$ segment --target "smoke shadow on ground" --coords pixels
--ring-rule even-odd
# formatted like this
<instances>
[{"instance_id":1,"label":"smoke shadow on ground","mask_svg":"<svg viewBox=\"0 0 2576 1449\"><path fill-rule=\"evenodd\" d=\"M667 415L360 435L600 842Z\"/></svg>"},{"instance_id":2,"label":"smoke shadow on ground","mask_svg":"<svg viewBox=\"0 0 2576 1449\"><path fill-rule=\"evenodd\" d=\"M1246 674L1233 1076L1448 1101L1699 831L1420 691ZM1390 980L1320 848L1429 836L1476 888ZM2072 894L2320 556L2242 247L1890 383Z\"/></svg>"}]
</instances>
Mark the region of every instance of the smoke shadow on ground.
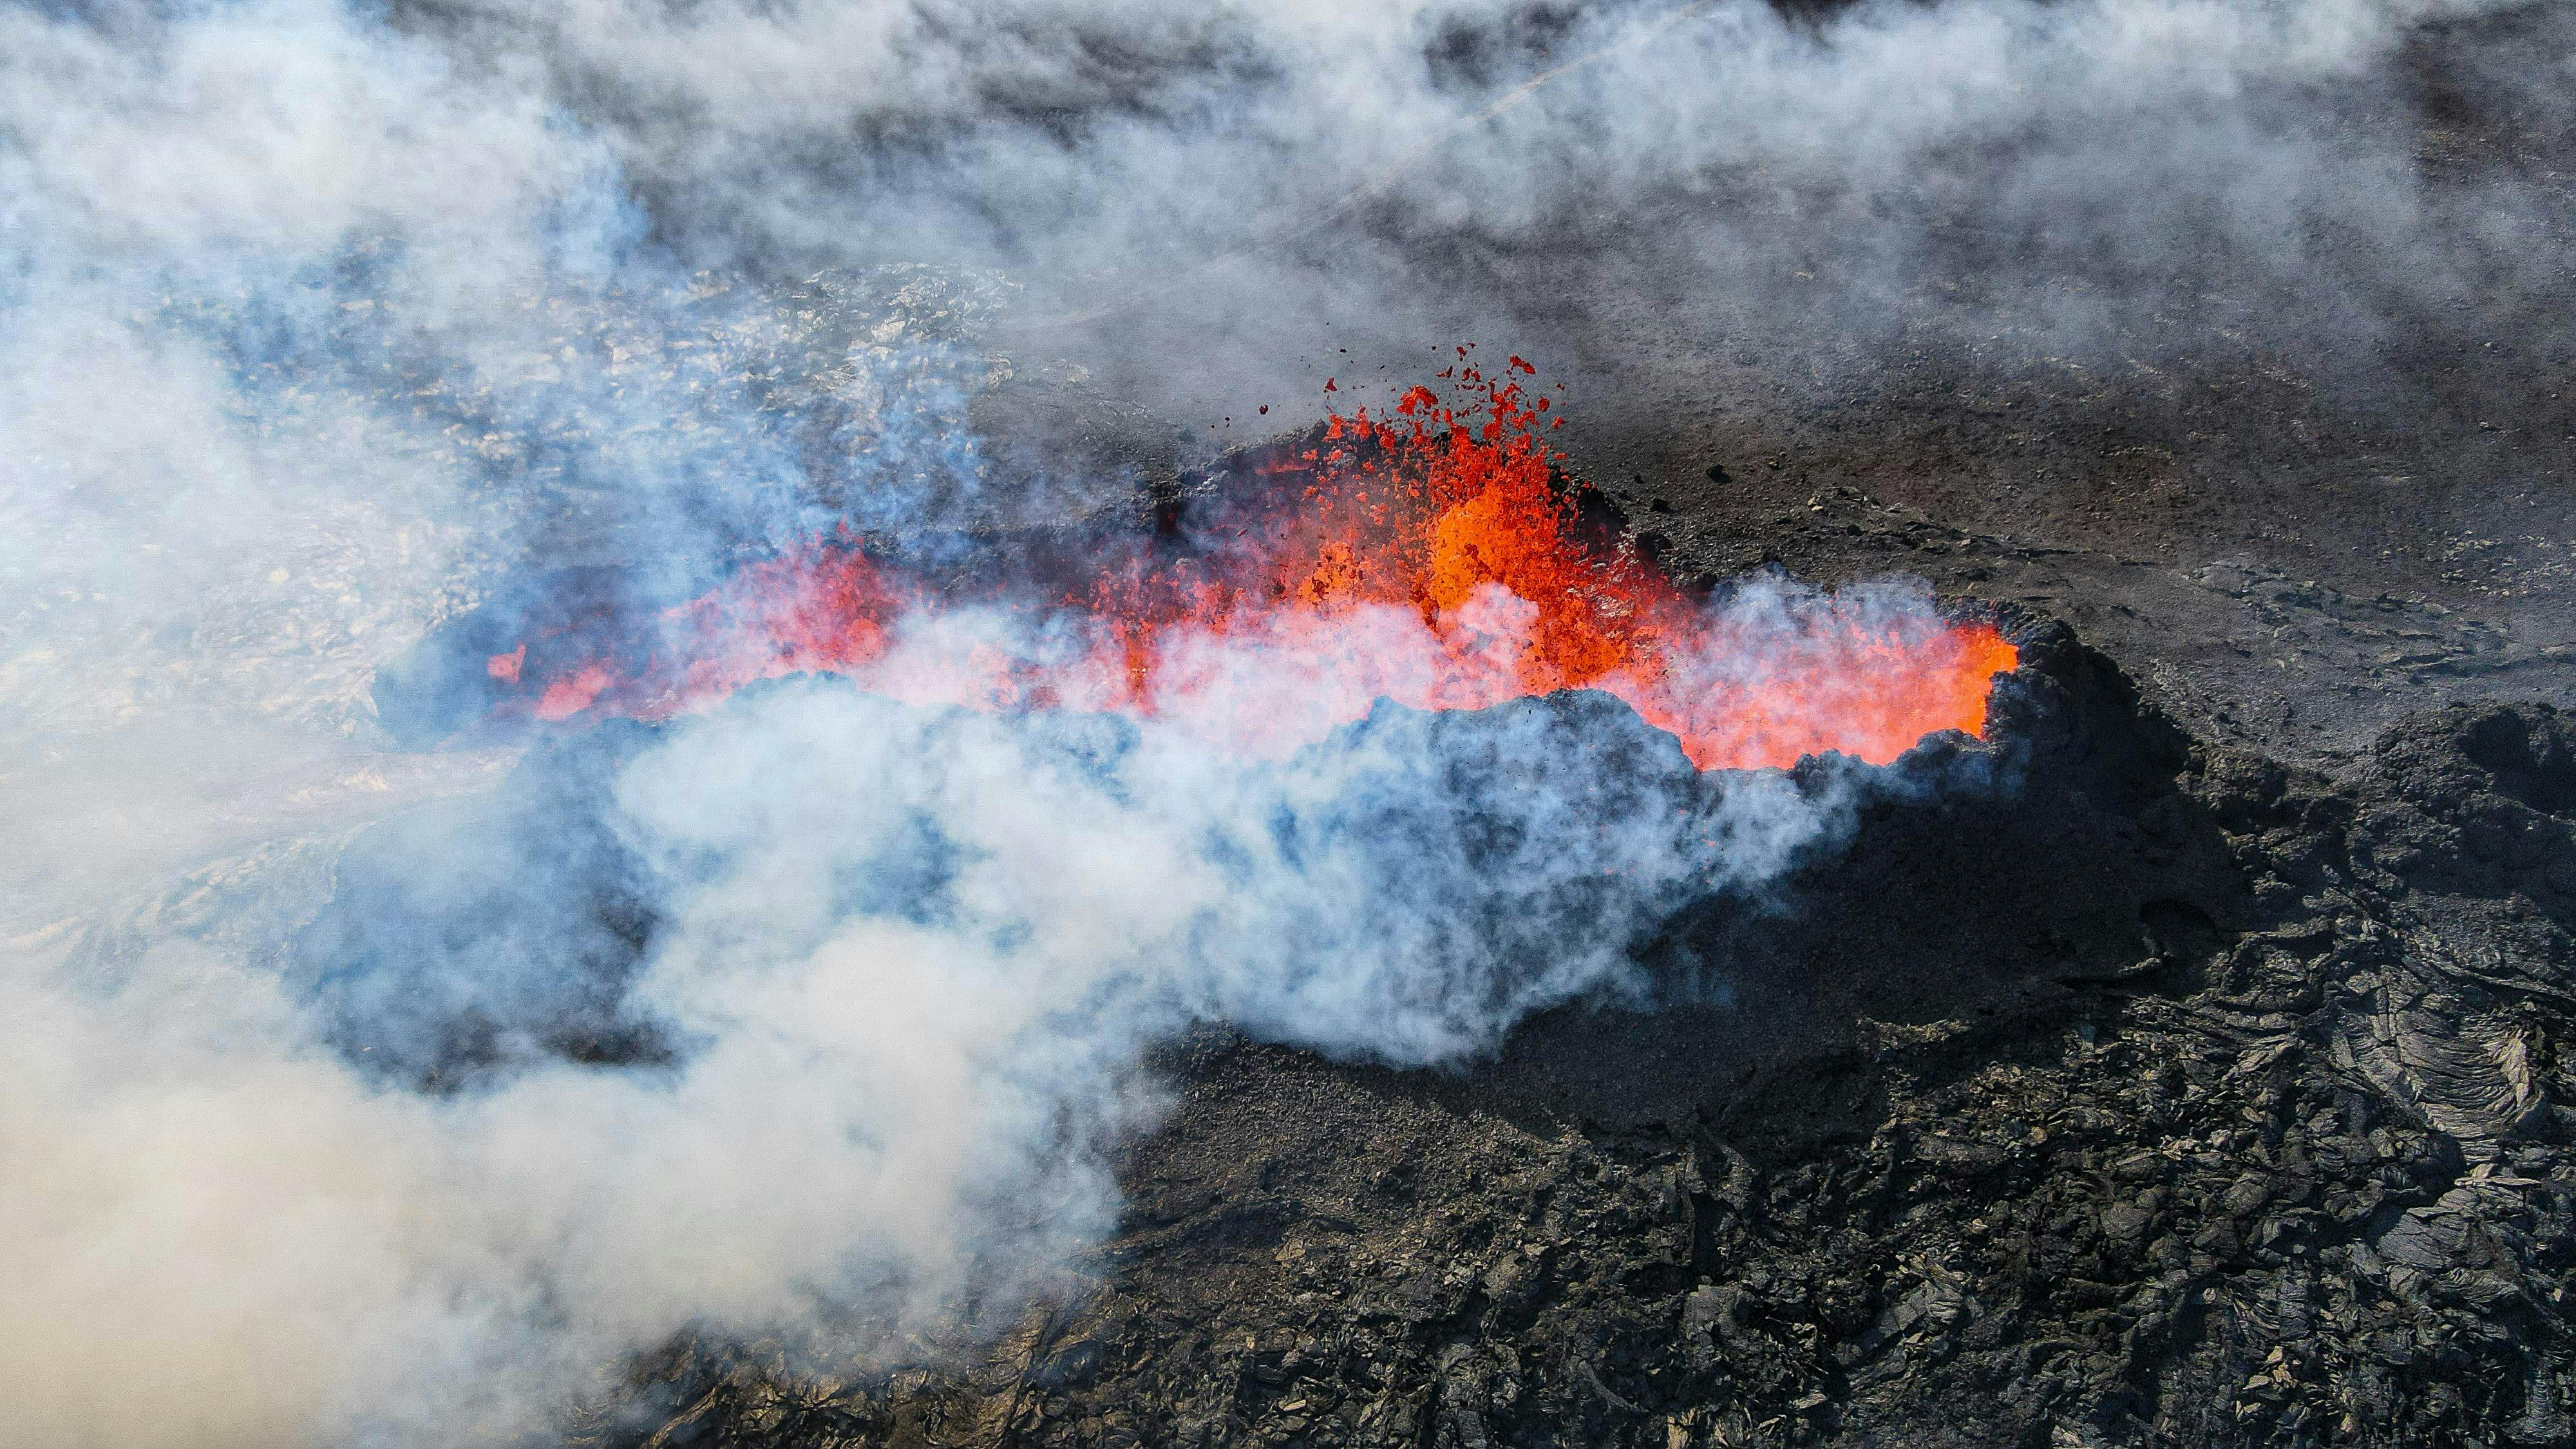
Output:
<instances>
[{"instance_id":1,"label":"smoke shadow on ground","mask_svg":"<svg viewBox=\"0 0 2576 1449\"><path fill-rule=\"evenodd\" d=\"M454 1090L510 1066L548 1057L605 1066L652 1066L671 1062L675 1043L629 1004L628 990L665 916L643 863L606 817L616 773L657 738L657 730L614 719L587 733L542 742L497 790L408 812L364 831L340 856L332 897L292 944L288 980L322 1009L323 1039L363 1072L434 1093Z\"/></svg>"}]
</instances>

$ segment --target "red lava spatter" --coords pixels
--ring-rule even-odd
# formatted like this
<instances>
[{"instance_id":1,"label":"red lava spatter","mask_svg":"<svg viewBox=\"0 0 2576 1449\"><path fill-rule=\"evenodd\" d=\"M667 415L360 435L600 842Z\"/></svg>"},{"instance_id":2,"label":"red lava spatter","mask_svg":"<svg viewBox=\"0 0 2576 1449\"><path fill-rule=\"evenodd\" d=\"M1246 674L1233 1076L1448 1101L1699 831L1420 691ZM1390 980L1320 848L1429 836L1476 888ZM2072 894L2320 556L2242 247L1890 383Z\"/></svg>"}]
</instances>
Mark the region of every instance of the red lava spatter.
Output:
<instances>
[{"instance_id":1,"label":"red lava spatter","mask_svg":"<svg viewBox=\"0 0 2576 1449\"><path fill-rule=\"evenodd\" d=\"M1259 501L1232 504L1194 557L1134 556L1105 562L1058 598L967 597L918 585L844 537L827 537L747 568L658 620L646 655L577 653L539 672L523 643L488 664L543 721L607 712L655 719L706 705L753 681L800 672L840 672L897 699L992 709L1063 707L1166 719L1248 753L1284 754L1365 713L1379 697L1423 709L1471 709L1572 687L1606 690L1676 737L1700 769L1782 766L1830 750L1884 763L1936 730L1982 733L1991 676L2017 664L2017 651L1993 627L1838 600L1715 610L1687 596L1632 550L1585 527L1551 467L1552 400L1523 387L1533 368L1517 356L1491 377L1460 347L1443 395L1416 385L1380 417L1330 415L1318 446L1262 463L1274 488Z\"/></svg>"}]
</instances>

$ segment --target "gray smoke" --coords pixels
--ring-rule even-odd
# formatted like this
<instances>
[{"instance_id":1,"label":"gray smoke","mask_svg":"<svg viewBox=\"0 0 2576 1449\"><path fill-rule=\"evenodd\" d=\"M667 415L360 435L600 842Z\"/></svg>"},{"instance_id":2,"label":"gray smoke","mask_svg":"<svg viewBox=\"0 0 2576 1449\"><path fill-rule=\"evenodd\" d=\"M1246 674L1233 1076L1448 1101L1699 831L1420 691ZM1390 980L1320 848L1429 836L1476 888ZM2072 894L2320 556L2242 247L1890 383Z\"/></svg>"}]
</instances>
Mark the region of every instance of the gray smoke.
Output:
<instances>
[{"instance_id":1,"label":"gray smoke","mask_svg":"<svg viewBox=\"0 0 2576 1449\"><path fill-rule=\"evenodd\" d=\"M613 563L658 598L844 518L889 530L1076 507L1122 480L1057 476L1005 493L964 419L987 389L1086 365L1155 392L1191 427L1271 401L1290 424L1355 336L1517 343L1545 309L1501 293L1533 238L1598 237L1603 261L1776 318L1870 309L1958 254L2025 260L1959 327L2007 316L2078 343L2163 304L2179 258L2217 246L2311 336L2378 335L2472 288L2534 287L2560 263L2534 196L2503 175L2428 185L2410 165L2398 58L2418 25L2475 8L2345 0L1865 6L1797 22L1758 6L961 4L198 5L102 2L0 9L0 797L15 834L0 864L0 1387L13 1441L40 1445L441 1444L520 1433L680 1328L846 1334L846 1355L952 1316L964 1295L1040 1291L1116 1214L1103 1149L1155 1119L1143 1044L1203 1018L1337 1054L1419 1066L1472 1057L1532 1011L1595 993L1641 1000L1627 937L1689 894L1758 888L1847 829L1859 775L1698 777L1621 709L1579 700L1448 722L1385 709L1321 750L1247 763L1183 729L917 711L829 682L783 685L593 763L583 827L652 926L606 979L514 861L565 852L561 818L507 806L562 776L508 744L392 749L369 685L436 625L540 568ZM362 863L393 861L424 920L507 923L317 985L315 923L349 922ZM655 1044L620 1065L572 1060L546 1023L590 1008ZM410 1074L465 1019L488 1028L470 1080L429 1092ZM2492 78L2545 112L2576 90L2565 56L2536 55ZM1751 590L1747 647L1830 604Z\"/></svg>"}]
</instances>

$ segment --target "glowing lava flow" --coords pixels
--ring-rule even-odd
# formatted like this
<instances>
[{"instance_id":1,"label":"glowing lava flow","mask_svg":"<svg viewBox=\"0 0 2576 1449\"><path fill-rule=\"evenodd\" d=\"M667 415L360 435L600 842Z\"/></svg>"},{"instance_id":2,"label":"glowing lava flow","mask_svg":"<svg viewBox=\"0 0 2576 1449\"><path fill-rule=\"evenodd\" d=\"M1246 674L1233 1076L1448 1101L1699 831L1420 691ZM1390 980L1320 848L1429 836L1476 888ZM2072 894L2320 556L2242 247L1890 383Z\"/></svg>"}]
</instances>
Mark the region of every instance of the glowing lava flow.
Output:
<instances>
[{"instance_id":1,"label":"glowing lava flow","mask_svg":"<svg viewBox=\"0 0 2576 1449\"><path fill-rule=\"evenodd\" d=\"M1677 737L1701 769L1780 766L1829 749L1884 763L1936 730L1982 733L1992 675L2015 667L2018 652L1994 630L1859 596L1745 594L1723 609L1693 599L1581 516L1559 483L1543 440L1552 400L1523 391L1521 358L1490 378L1459 348L1454 402L1415 386L1386 417L1332 415L1315 447L1271 456L1213 518L1194 520L1188 551L1138 549L1093 566L1069 588L965 598L909 581L846 538L830 538L741 570L709 594L664 615L644 649L575 651L540 669L522 645L490 659L489 672L541 720L598 712L657 718L703 705L757 680L801 672L838 672L898 699L975 707L1107 710L1167 720L1244 752L1285 754L1364 714L1380 697L1423 709L1469 709L1566 688L1603 689Z\"/></svg>"}]
</instances>

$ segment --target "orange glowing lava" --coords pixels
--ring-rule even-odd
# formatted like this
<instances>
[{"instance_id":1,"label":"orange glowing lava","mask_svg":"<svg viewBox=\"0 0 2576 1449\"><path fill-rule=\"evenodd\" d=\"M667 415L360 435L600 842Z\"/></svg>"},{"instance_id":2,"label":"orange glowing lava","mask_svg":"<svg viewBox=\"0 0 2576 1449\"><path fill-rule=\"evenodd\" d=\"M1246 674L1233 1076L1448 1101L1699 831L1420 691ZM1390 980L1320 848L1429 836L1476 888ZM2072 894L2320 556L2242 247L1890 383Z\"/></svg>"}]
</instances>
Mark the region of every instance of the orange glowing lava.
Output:
<instances>
[{"instance_id":1,"label":"orange glowing lava","mask_svg":"<svg viewBox=\"0 0 2576 1449\"><path fill-rule=\"evenodd\" d=\"M1992 675L2015 667L2018 653L1993 627L1826 595L1715 608L1678 588L1573 505L1544 440L1553 400L1524 390L1531 366L1517 357L1489 377L1461 347L1447 397L1414 386L1384 415L1330 416L1313 446L1273 451L1174 548L1129 548L1089 562L1079 578L1038 589L933 590L871 557L854 539L833 536L739 571L713 591L661 617L642 646L553 653L542 667L525 645L490 659L489 677L517 689L518 707L549 722L611 712L655 719L702 706L756 680L831 671L915 704L1106 710L1168 721L1232 749L1278 755L1315 741L1384 698L1421 709L1473 709L1565 688L1603 689L1677 737L1700 769L1782 766L1831 749L1883 764L1936 730L1982 733Z\"/></svg>"}]
</instances>

